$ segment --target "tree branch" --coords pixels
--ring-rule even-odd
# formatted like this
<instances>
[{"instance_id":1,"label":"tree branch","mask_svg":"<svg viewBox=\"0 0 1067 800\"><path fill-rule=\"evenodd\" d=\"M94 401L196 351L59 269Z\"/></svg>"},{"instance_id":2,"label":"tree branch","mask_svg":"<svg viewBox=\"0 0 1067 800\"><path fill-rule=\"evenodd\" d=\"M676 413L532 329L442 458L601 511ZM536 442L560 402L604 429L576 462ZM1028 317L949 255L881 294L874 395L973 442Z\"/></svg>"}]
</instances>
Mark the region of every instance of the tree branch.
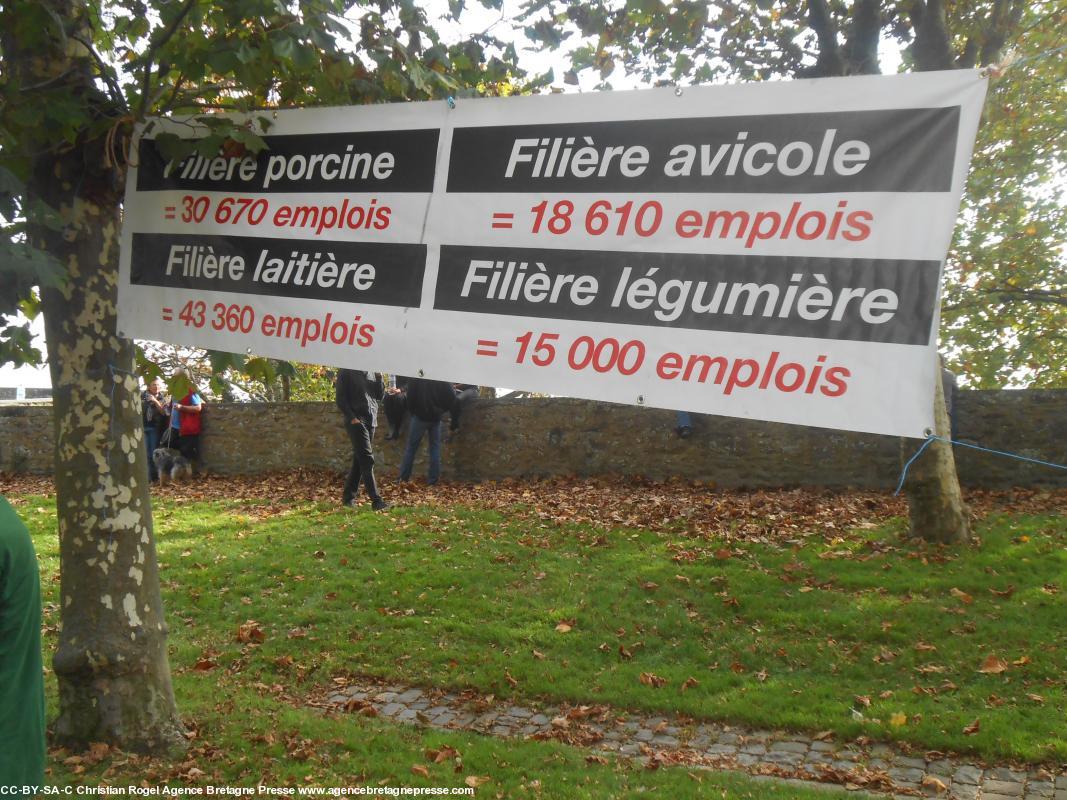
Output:
<instances>
[{"instance_id":1,"label":"tree branch","mask_svg":"<svg viewBox=\"0 0 1067 800\"><path fill-rule=\"evenodd\" d=\"M878 48L881 30L881 0L857 0L853 8L852 17L844 49L849 74L881 74L878 59Z\"/></svg>"},{"instance_id":2,"label":"tree branch","mask_svg":"<svg viewBox=\"0 0 1067 800\"><path fill-rule=\"evenodd\" d=\"M974 68L976 66L980 48L977 40L973 37L969 37L962 53L956 60L957 67L964 69Z\"/></svg>"},{"instance_id":3,"label":"tree branch","mask_svg":"<svg viewBox=\"0 0 1067 800\"><path fill-rule=\"evenodd\" d=\"M999 295L1004 302L1012 302L1027 301L1041 304L1050 303L1067 307L1067 291L1005 288L981 289L982 294L993 295Z\"/></svg>"},{"instance_id":4,"label":"tree branch","mask_svg":"<svg viewBox=\"0 0 1067 800\"><path fill-rule=\"evenodd\" d=\"M953 68L951 44L942 0L915 0L911 9L911 15L915 32L913 50L915 61L919 71L947 70Z\"/></svg>"},{"instance_id":5,"label":"tree branch","mask_svg":"<svg viewBox=\"0 0 1067 800\"><path fill-rule=\"evenodd\" d=\"M120 108L125 111L130 110L125 97L117 81L111 66L106 63L95 49L92 44L76 35L70 35L70 38L85 47L100 70L100 75L107 85L110 92L112 101Z\"/></svg>"},{"instance_id":6,"label":"tree branch","mask_svg":"<svg viewBox=\"0 0 1067 800\"><path fill-rule=\"evenodd\" d=\"M1021 19L1024 9L1024 3L1017 1L1012 4L1009 11L1004 8L1006 0L996 0L990 16L989 24L984 33L984 41L981 48L979 59L979 64L986 65L995 63L1004 47L1008 36L1017 26Z\"/></svg>"},{"instance_id":7,"label":"tree branch","mask_svg":"<svg viewBox=\"0 0 1067 800\"><path fill-rule=\"evenodd\" d=\"M837 38L837 27L826 0L809 0L809 24L816 34L819 44L819 52L815 66L806 73L808 77L831 77L844 75L844 62L841 56Z\"/></svg>"},{"instance_id":8,"label":"tree branch","mask_svg":"<svg viewBox=\"0 0 1067 800\"><path fill-rule=\"evenodd\" d=\"M147 51L140 60L144 65L143 70L141 99L137 114L137 120L143 119L147 110L149 85L155 53L173 37L184 19L196 4L197 0L187 0L169 26L153 39Z\"/></svg>"}]
</instances>

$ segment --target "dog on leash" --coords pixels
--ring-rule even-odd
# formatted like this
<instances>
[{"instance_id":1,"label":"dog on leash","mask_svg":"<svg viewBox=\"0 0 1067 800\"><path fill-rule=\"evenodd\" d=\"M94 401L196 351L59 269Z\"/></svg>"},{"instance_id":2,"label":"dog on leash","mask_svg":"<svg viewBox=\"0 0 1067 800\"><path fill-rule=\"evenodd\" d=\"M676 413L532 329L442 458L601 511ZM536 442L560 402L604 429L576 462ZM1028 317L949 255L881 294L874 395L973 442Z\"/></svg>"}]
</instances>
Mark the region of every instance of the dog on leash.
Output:
<instances>
[{"instance_id":1,"label":"dog on leash","mask_svg":"<svg viewBox=\"0 0 1067 800\"><path fill-rule=\"evenodd\" d=\"M169 480L177 481L192 478L192 464L178 450L170 448L158 448L153 453L153 460L159 479L160 486L166 485Z\"/></svg>"}]
</instances>

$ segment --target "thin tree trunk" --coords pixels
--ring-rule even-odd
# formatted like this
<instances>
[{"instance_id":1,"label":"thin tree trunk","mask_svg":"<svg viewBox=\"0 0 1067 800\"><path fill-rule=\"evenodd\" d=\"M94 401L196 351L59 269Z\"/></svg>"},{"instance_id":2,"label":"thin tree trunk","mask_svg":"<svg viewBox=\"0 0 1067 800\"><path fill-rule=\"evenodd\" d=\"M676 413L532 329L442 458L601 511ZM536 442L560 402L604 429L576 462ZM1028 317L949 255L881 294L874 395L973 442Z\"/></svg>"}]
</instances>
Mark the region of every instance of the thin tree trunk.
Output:
<instances>
[{"instance_id":1,"label":"thin tree trunk","mask_svg":"<svg viewBox=\"0 0 1067 800\"><path fill-rule=\"evenodd\" d=\"M968 510L963 501L957 475L952 447L947 442L935 441L930 443L909 470L905 487L909 503L910 535L930 542L957 543L970 541L971 533ZM936 436L950 439L950 424L946 408L941 372L940 358L937 360L934 404ZM903 440L902 457L910 458L915 440Z\"/></svg>"}]
</instances>

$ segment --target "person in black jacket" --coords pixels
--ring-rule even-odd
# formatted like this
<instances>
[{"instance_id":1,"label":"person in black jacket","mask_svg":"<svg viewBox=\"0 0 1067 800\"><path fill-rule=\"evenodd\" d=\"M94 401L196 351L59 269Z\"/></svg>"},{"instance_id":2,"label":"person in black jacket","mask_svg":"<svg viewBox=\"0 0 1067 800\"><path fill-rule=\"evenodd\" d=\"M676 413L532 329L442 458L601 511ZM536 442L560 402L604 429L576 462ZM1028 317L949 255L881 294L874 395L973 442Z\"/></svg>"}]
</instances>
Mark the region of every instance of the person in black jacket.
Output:
<instances>
[{"instance_id":1,"label":"person in black jacket","mask_svg":"<svg viewBox=\"0 0 1067 800\"><path fill-rule=\"evenodd\" d=\"M392 386L387 386L382 404L388 425L388 432L384 439L389 440L398 439L407 413L406 386L409 378L401 376L393 376Z\"/></svg>"},{"instance_id":2,"label":"person in black jacket","mask_svg":"<svg viewBox=\"0 0 1067 800\"><path fill-rule=\"evenodd\" d=\"M407 407L411 416L405 452L400 466L400 481L410 480L415 458L424 433L428 434L429 454L428 484L433 485L439 480L441 469L440 449L441 437L441 417L454 409L456 402L455 393L450 383L418 378L407 381Z\"/></svg>"},{"instance_id":3,"label":"person in black jacket","mask_svg":"<svg viewBox=\"0 0 1067 800\"><path fill-rule=\"evenodd\" d=\"M376 512L390 507L378 493L373 472L374 459L371 443L377 418L378 402L382 399L384 392L383 380L378 373L370 374L363 370L340 369L337 374L335 386L335 403L343 414L345 427L352 444L353 454L350 470L343 490L342 505L353 505L361 480Z\"/></svg>"}]
</instances>

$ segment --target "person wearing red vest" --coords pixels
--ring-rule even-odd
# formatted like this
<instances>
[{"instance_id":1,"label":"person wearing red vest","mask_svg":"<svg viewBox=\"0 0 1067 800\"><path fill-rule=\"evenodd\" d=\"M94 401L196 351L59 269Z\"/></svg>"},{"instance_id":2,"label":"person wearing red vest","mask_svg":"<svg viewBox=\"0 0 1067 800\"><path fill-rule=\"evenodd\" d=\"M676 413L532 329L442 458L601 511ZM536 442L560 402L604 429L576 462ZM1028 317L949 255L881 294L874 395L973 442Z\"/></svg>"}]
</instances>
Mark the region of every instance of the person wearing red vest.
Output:
<instances>
[{"instance_id":1,"label":"person wearing red vest","mask_svg":"<svg viewBox=\"0 0 1067 800\"><path fill-rule=\"evenodd\" d=\"M178 412L180 424L178 447L183 456L193 465L194 472L199 471L200 451L200 438L202 419L203 401L194 385L189 391L175 406Z\"/></svg>"}]
</instances>

